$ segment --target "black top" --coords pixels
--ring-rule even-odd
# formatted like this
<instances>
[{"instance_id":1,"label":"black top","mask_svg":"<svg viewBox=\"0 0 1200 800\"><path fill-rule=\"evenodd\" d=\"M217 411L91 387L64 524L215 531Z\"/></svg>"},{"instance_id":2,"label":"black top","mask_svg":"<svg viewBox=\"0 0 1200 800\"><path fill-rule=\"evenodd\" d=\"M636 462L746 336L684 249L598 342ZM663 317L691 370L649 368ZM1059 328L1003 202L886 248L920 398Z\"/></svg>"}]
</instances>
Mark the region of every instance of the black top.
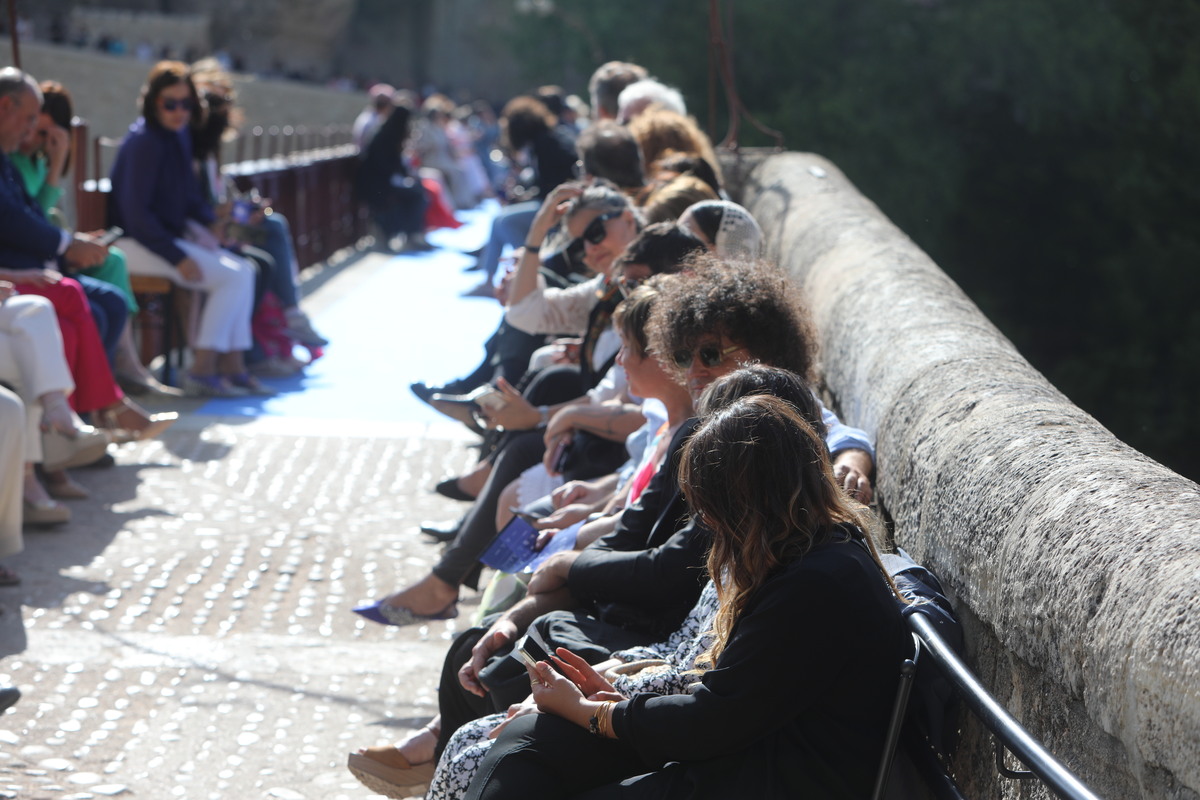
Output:
<instances>
[{"instance_id":1,"label":"black top","mask_svg":"<svg viewBox=\"0 0 1200 800\"><path fill-rule=\"evenodd\" d=\"M862 798L869 795L880 757L901 661L908 649L897 602L866 550L839 531L841 535L820 545L768 581L748 603L715 667L702 675L702 684L692 695L664 696L639 695L614 707L613 726L618 738L633 748L650 768L683 769L695 798Z\"/></svg>"},{"instance_id":2,"label":"black top","mask_svg":"<svg viewBox=\"0 0 1200 800\"><path fill-rule=\"evenodd\" d=\"M707 578L704 567L710 535L706 528L692 520L678 483L679 452L698 422L692 418L680 426L670 444L666 461L633 505L624 511L613 532L582 551L573 564L568 576L568 588L576 599L590 606L598 618L611 624L665 636L677 628L694 605Z\"/></svg>"}]
</instances>

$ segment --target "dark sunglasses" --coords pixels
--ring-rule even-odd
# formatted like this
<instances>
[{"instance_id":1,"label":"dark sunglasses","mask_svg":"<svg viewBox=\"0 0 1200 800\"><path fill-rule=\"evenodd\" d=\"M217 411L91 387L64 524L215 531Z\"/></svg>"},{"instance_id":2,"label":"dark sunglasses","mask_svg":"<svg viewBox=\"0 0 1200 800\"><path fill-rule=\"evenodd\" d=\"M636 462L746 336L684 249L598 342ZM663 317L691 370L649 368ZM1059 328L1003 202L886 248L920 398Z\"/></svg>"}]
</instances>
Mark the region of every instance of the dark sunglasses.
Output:
<instances>
[{"instance_id":1,"label":"dark sunglasses","mask_svg":"<svg viewBox=\"0 0 1200 800\"><path fill-rule=\"evenodd\" d=\"M618 210L603 213L596 217L585 229L580 238L584 241L593 245L598 245L603 242L607 235L607 229L604 222L620 216L624 210Z\"/></svg>"},{"instance_id":2,"label":"dark sunglasses","mask_svg":"<svg viewBox=\"0 0 1200 800\"><path fill-rule=\"evenodd\" d=\"M708 368L714 368L721 364L727 355L741 348L741 345L732 345L726 348L722 349L715 345L706 345L695 350L689 349L681 349L674 352L671 359L679 369L687 369L692 363L694 354L698 356L702 365Z\"/></svg>"},{"instance_id":3,"label":"dark sunglasses","mask_svg":"<svg viewBox=\"0 0 1200 800\"><path fill-rule=\"evenodd\" d=\"M178 110L185 110L190 111L193 107L193 101L189 98L178 99L170 98L160 98L161 107L164 111L171 112Z\"/></svg>"}]
</instances>

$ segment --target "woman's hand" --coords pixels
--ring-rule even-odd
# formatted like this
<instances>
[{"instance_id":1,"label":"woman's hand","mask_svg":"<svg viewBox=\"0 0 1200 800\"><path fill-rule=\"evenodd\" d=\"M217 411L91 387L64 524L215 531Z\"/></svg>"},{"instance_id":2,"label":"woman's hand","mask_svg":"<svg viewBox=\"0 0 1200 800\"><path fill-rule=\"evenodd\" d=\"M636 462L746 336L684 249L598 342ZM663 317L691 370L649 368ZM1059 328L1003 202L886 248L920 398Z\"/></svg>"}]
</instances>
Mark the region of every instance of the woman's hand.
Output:
<instances>
[{"instance_id":1,"label":"woman's hand","mask_svg":"<svg viewBox=\"0 0 1200 800\"><path fill-rule=\"evenodd\" d=\"M833 458L833 471L835 479L849 496L864 504L870 504L873 494L869 476L873 470L873 462L869 454L857 448L852 448L837 452Z\"/></svg>"},{"instance_id":2,"label":"woman's hand","mask_svg":"<svg viewBox=\"0 0 1200 800\"><path fill-rule=\"evenodd\" d=\"M587 518L595 510L591 504L583 503L565 505L537 522L539 526L559 529L568 527Z\"/></svg>"},{"instance_id":3,"label":"woman's hand","mask_svg":"<svg viewBox=\"0 0 1200 800\"><path fill-rule=\"evenodd\" d=\"M561 530L557 528L550 528L540 530L532 548L538 552L542 551L553 539Z\"/></svg>"},{"instance_id":4,"label":"woman's hand","mask_svg":"<svg viewBox=\"0 0 1200 800\"><path fill-rule=\"evenodd\" d=\"M535 429L541 421L540 412L503 378L498 378L495 386L503 395L506 402L504 406L493 409L481 408L480 412L488 422L488 428L502 428L506 430L528 430Z\"/></svg>"},{"instance_id":5,"label":"woman's hand","mask_svg":"<svg viewBox=\"0 0 1200 800\"><path fill-rule=\"evenodd\" d=\"M534 700L532 694L521 703L512 705L508 708L506 719L494 727L487 735L489 739L493 739L497 738L507 725L512 721L520 717L530 714L541 713L538 708Z\"/></svg>"},{"instance_id":6,"label":"woman's hand","mask_svg":"<svg viewBox=\"0 0 1200 800\"><path fill-rule=\"evenodd\" d=\"M602 675L582 658L566 648L559 647L552 657L562 673L577 686L582 693L590 698L594 695L615 695L620 699L626 699L617 693L615 687Z\"/></svg>"},{"instance_id":7,"label":"woman's hand","mask_svg":"<svg viewBox=\"0 0 1200 800\"><path fill-rule=\"evenodd\" d=\"M48 160L46 182L53 186L57 186L70 151L70 135L67 130L55 124L50 126L45 133L45 152Z\"/></svg>"},{"instance_id":8,"label":"woman's hand","mask_svg":"<svg viewBox=\"0 0 1200 800\"><path fill-rule=\"evenodd\" d=\"M191 257L186 257L178 263L176 267L180 274L187 282L198 283L202 280L203 275L197 263Z\"/></svg>"},{"instance_id":9,"label":"woman's hand","mask_svg":"<svg viewBox=\"0 0 1200 800\"><path fill-rule=\"evenodd\" d=\"M559 508L575 503L594 503L601 495L600 489L592 482L581 480L573 480L565 483L551 493L551 500L554 507Z\"/></svg>"},{"instance_id":10,"label":"woman's hand","mask_svg":"<svg viewBox=\"0 0 1200 800\"><path fill-rule=\"evenodd\" d=\"M565 447L569 445L573 434L569 431L559 433L552 437L544 436L544 445L543 466L549 475L560 475L559 463L562 458Z\"/></svg>"},{"instance_id":11,"label":"woman's hand","mask_svg":"<svg viewBox=\"0 0 1200 800\"><path fill-rule=\"evenodd\" d=\"M526 243L540 245L548 234L566 212L569 201L581 194L582 190L579 186L568 184L560 184L546 197L534 218L526 239Z\"/></svg>"},{"instance_id":12,"label":"woman's hand","mask_svg":"<svg viewBox=\"0 0 1200 800\"><path fill-rule=\"evenodd\" d=\"M15 284L0 279L0 303L4 303L3 302L16 294Z\"/></svg>"}]
</instances>

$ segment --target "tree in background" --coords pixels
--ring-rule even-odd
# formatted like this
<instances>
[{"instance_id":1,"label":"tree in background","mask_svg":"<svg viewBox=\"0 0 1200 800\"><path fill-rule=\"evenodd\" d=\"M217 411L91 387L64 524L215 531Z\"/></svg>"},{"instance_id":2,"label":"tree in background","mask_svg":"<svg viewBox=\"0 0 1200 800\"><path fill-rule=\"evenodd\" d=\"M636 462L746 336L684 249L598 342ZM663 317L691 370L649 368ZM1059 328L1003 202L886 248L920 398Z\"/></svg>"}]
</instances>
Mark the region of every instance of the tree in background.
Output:
<instances>
[{"instance_id":1,"label":"tree in background","mask_svg":"<svg viewBox=\"0 0 1200 800\"><path fill-rule=\"evenodd\" d=\"M1125 441L1194 479L1200 478L1200 314L1193 310L1200 288L1200 29L1200 5L1167 0L982 0L970 3L929 0L807 0L803 3L739 0L732 4L736 79L743 101L764 123L785 133L787 147L826 155L944 268L1051 381ZM602 5L539 1L514 19L511 41L532 82L577 75L576 91L597 62L615 57L643 63L659 78L682 89L696 118L708 121L707 5L690 0L610 0ZM743 144L766 144L744 126Z\"/></svg>"}]
</instances>

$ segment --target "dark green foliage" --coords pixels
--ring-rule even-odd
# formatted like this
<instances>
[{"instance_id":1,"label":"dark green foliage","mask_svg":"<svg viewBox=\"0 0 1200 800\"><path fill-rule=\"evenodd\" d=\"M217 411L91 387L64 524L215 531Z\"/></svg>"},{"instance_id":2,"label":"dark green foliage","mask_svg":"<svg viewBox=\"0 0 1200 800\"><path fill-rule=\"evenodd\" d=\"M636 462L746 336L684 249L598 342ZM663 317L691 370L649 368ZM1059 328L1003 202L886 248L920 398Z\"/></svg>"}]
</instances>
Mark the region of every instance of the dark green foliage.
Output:
<instances>
[{"instance_id":1,"label":"dark green foliage","mask_svg":"<svg viewBox=\"0 0 1200 800\"><path fill-rule=\"evenodd\" d=\"M1193 479L1200 478L1200 313L1193 311L1200 285L1200 3L1169 0L725 0L733 7L737 86L747 106L765 123L784 132L788 149L818 152L832 159L948 272L1051 381L1121 438ZM537 82L570 77L569 88L583 94L587 76L600 59L622 58L642 63L661 79L682 89L696 118L708 124L708 3L679 0L611 0L599 4L559 1L551 15L515 17L514 45ZM769 143L744 124L742 144ZM721 114L714 140L725 135L724 99L718 98Z\"/></svg>"}]
</instances>

